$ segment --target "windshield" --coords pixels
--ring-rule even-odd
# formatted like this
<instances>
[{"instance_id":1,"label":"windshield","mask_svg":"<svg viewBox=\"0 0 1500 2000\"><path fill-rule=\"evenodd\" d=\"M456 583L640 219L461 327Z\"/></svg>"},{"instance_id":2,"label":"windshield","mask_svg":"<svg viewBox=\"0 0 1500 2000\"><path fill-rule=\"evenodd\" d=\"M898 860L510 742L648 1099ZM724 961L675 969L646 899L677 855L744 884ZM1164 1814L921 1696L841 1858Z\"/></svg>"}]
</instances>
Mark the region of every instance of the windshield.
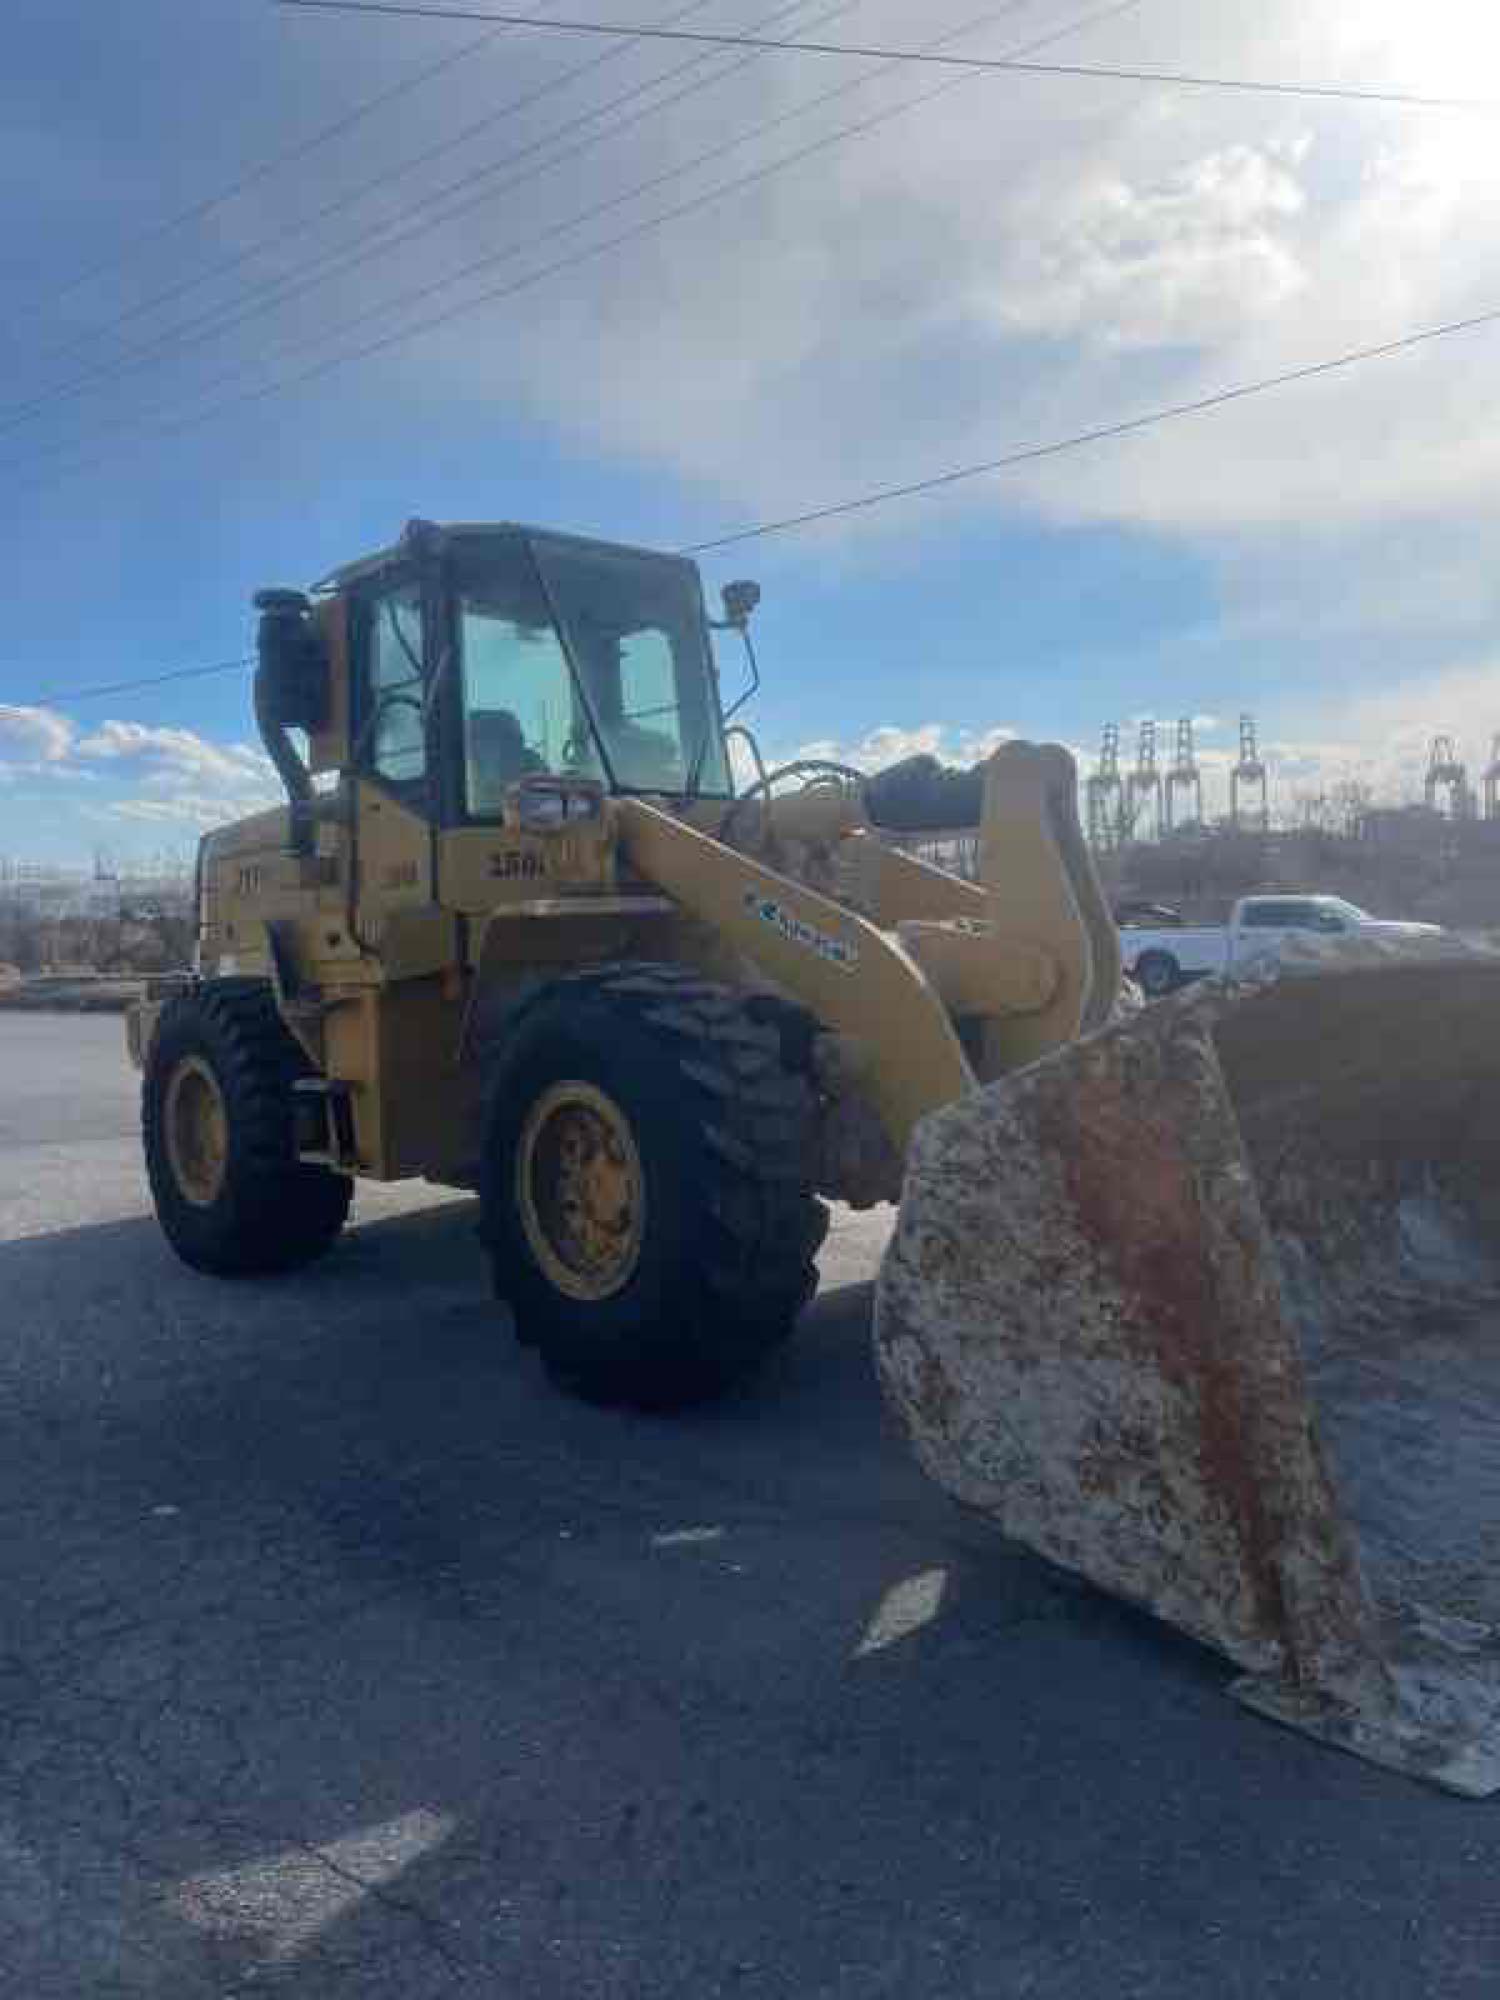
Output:
<instances>
[{"instance_id":1,"label":"windshield","mask_svg":"<svg viewBox=\"0 0 1500 2000\"><path fill-rule=\"evenodd\" d=\"M1367 911L1341 898L1325 898L1324 907L1351 923L1359 924L1375 921Z\"/></svg>"},{"instance_id":2,"label":"windshield","mask_svg":"<svg viewBox=\"0 0 1500 2000\"><path fill-rule=\"evenodd\" d=\"M463 549L456 558L457 623L463 704L466 806L473 816L497 816L510 786L529 773L588 776L620 790L728 794L729 785L715 682L696 570L678 559L579 544L542 535L502 537Z\"/></svg>"},{"instance_id":3,"label":"windshield","mask_svg":"<svg viewBox=\"0 0 1500 2000\"><path fill-rule=\"evenodd\" d=\"M529 538L550 604L583 685L595 737L602 742L606 769L599 772L622 790L680 792L690 788L725 796L730 791L711 653L696 570L686 561L535 535Z\"/></svg>"}]
</instances>

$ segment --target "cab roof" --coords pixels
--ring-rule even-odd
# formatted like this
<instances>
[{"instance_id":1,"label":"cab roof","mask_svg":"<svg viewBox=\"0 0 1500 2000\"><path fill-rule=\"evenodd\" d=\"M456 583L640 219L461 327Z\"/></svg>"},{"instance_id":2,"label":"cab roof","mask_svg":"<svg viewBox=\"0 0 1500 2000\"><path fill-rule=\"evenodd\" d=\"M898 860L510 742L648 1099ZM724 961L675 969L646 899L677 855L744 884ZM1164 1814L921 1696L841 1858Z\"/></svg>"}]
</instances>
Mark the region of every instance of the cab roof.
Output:
<instances>
[{"instance_id":1,"label":"cab roof","mask_svg":"<svg viewBox=\"0 0 1500 2000\"><path fill-rule=\"evenodd\" d=\"M697 570L691 558L670 551L644 547L587 536L538 525L504 521L417 524L447 540L480 539L502 535L531 536L572 545L653 559L660 562L676 562ZM411 543L404 537L380 551L337 566L320 578L312 588L321 592L337 591L411 558Z\"/></svg>"}]
</instances>

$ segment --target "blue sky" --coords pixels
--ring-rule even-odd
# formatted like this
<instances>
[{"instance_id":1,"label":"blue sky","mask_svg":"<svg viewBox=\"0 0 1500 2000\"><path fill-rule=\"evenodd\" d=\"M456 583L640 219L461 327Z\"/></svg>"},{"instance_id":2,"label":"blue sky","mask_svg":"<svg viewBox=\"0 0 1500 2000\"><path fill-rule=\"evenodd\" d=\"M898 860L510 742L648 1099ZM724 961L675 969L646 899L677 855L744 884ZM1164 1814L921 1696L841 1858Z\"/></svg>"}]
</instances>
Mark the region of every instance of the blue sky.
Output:
<instances>
[{"instance_id":1,"label":"blue sky","mask_svg":"<svg viewBox=\"0 0 1500 2000\"><path fill-rule=\"evenodd\" d=\"M103 8L77 0L11 0L0 101L0 166L13 193L0 265L0 444L10 581L0 653L0 856L72 860L188 846L204 824L269 796L239 675L74 704L67 690L234 657L248 644L250 593L380 545L410 516L530 519L667 546L1039 441L1500 302L1500 155L1493 116L1330 106L1079 80L984 76L902 113L944 79L932 72L289 12L252 0ZM711 559L707 579L757 575L765 689L752 718L773 753L819 744L872 763L917 746L969 757L1007 730L1093 747L1104 720L1197 715L1214 795L1240 708L1256 711L1283 801L1361 773L1393 797L1411 793L1431 733L1448 730L1477 763L1500 719L1494 659L1496 442L1490 422L1498 334L1477 334L1186 423ZM1053 43L1056 58L1458 92L1493 68L1500 30L1458 0L1243 11L1144 1ZM961 5L700 0L686 23L915 46L976 19ZM1102 11L1057 0L1003 0L953 48L1003 55ZM303 155L174 229L159 226L299 145ZM342 357L452 306L449 322L347 363ZM721 198L716 186L822 141L817 151ZM600 0L605 19L662 20L685 9Z\"/></svg>"}]
</instances>

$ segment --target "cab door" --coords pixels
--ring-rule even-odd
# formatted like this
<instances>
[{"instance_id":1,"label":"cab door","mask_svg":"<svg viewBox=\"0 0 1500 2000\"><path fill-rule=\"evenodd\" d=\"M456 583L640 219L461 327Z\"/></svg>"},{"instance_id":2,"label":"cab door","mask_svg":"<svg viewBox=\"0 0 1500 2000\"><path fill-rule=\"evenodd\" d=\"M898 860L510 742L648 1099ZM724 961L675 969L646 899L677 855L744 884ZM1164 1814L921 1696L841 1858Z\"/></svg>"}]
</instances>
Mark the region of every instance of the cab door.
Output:
<instances>
[{"instance_id":1,"label":"cab door","mask_svg":"<svg viewBox=\"0 0 1500 2000\"><path fill-rule=\"evenodd\" d=\"M436 842L432 803L436 788L425 716L426 695L423 592L414 576L383 579L360 594L353 606L354 845L357 892L362 932L375 947L392 912L434 903Z\"/></svg>"},{"instance_id":2,"label":"cab door","mask_svg":"<svg viewBox=\"0 0 1500 2000\"><path fill-rule=\"evenodd\" d=\"M437 732L428 726L428 666L437 651L425 621L442 611L410 571L393 571L361 587L351 604L352 689L351 842L359 946L374 986L329 1014L326 1031L330 1073L349 1086L363 1169L388 1179L421 1174L440 1180L466 1182L475 1156L478 1108L477 1078L459 1062L464 995L454 975L462 958L458 923L436 903L442 789Z\"/></svg>"}]
</instances>

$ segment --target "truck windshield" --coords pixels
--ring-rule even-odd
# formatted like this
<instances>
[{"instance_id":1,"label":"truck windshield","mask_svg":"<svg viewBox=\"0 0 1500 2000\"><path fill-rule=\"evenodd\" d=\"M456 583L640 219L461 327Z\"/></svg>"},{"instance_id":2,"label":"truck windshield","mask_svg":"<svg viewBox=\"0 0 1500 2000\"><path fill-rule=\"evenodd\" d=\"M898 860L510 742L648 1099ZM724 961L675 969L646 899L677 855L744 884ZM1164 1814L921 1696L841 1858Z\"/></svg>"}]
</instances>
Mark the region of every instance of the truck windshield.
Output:
<instances>
[{"instance_id":1,"label":"truck windshield","mask_svg":"<svg viewBox=\"0 0 1500 2000\"><path fill-rule=\"evenodd\" d=\"M505 536L468 547L456 558L457 632L462 691L466 806L471 816L499 815L507 789L530 772L593 777L621 791L683 793L696 776L696 790L727 796L730 790L712 659L696 570L681 559L575 542L556 536Z\"/></svg>"}]
</instances>

